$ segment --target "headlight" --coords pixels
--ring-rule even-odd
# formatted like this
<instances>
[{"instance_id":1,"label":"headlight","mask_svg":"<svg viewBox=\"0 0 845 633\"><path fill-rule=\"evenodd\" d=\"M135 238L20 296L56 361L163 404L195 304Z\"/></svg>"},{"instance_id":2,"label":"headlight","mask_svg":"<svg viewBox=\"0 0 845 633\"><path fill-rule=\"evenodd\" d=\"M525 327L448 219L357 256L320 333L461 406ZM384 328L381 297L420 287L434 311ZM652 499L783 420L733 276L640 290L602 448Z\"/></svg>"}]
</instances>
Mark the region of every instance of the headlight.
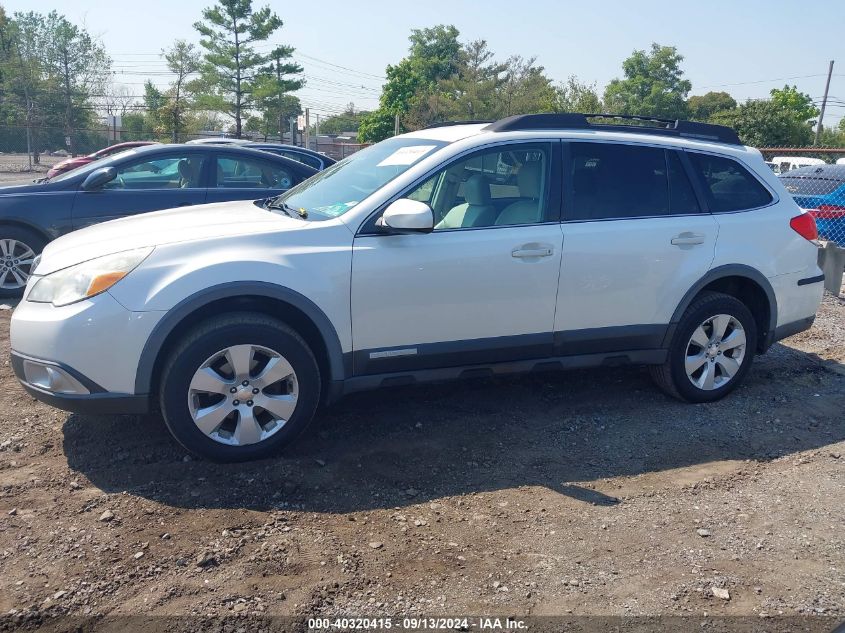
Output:
<instances>
[{"instance_id":1,"label":"headlight","mask_svg":"<svg viewBox=\"0 0 845 633\"><path fill-rule=\"evenodd\" d=\"M153 246L104 256L51 273L37 280L28 295L27 300L32 302L51 303L55 306L64 306L99 294L107 290L133 270L153 251Z\"/></svg>"}]
</instances>

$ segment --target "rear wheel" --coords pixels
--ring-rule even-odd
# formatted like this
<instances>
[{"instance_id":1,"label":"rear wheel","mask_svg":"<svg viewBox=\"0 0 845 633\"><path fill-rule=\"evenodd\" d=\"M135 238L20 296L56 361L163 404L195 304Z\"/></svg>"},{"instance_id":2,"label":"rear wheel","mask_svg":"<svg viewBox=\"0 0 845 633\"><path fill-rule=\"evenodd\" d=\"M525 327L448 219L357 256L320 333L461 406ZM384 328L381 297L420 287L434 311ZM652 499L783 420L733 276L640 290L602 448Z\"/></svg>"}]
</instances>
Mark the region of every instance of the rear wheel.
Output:
<instances>
[{"instance_id":1,"label":"rear wheel","mask_svg":"<svg viewBox=\"0 0 845 633\"><path fill-rule=\"evenodd\" d=\"M0 230L0 297L7 298L21 296L32 271L32 266L36 257L43 249L46 243L44 239L33 231L18 226L2 226Z\"/></svg>"},{"instance_id":2,"label":"rear wheel","mask_svg":"<svg viewBox=\"0 0 845 633\"><path fill-rule=\"evenodd\" d=\"M657 384L670 395L691 402L708 402L717 400L725 396L741 382L751 365L756 345L757 335L756 323L748 308L736 298L721 293L707 292L698 297L686 310L679 323L670 346L667 361L662 365L650 367L651 374Z\"/></svg>"},{"instance_id":3,"label":"rear wheel","mask_svg":"<svg viewBox=\"0 0 845 633\"><path fill-rule=\"evenodd\" d=\"M190 332L170 354L163 369L160 391L160 404L167 426L176 439L192 453L216 461L242 461L267 457L289 445L307 426L313 417L320 395L320 375L317 363L307 344L296 332L280 321L259 314L234 313L209 320Z\"/></svg>"}]
</instances>

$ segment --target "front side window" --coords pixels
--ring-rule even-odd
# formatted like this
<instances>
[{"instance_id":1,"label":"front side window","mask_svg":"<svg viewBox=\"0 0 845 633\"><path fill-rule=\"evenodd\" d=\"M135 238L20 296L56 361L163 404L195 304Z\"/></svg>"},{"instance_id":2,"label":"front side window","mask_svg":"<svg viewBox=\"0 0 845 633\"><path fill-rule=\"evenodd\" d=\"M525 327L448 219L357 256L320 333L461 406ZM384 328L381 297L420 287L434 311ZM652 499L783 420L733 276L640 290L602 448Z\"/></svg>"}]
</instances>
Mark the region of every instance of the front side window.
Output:
<instances>
[{"instance_id":1,"label":"front side window","mask_svg":"<svg viewBox=\"0 0 845 633\"><path fill-rule=\"evenodd\" d=\"M306 214L309 220L325 220L343 215L373 193L409 169L415 164L448 144L443 141L412 137L396 137L381 142L357 152L313 176L282 196L279 200L287 207L295 209L301 214Z\"/></svg>"},{"instance_id":2,"label":"front side window","mask_svg":"<svg viewBox=\"0 0 845 633\"><path fill-rule=\"evenodd\" d=\"M295 175L288 169L263 160L244 157L219 156L217 160L216 173L216 188L288 189L295 184Z\"/></svg>"},{"instance_id":3,"label":"front side window","mask_svg":"<svg viewBox=\"0 0 845 633\"><path fill-rule=\"evenodd\" d=\"M201 178L202 170L206 157L195 154L184 156L174 155L153 159L143 159L131 162L118 167L116 177L104 186L104 189L127 189L131 190L142 189L163 189L196 188L201 186Z\"/></svg>"},{"instance_id":4,"label":"front side window","mask_svg":"<svg viewBox=\"0 0 845 633\"><path fill-rule=\"evenodd\" d=\"M688 152L694 170L699 176L704 186L711 212L718 213L752 209L768 205L773 199L769 192L747 169L734 160L729 158L692 152Z\"/></svg>"},{"instance_id":5,"label":"front side window","mask_svg":"<svg viewBox=\"0 0 845 633\"><path fill-rule=\"evenodd\" d=\"M488 227L539 223L546 220L549 164L551 155L549 143L511 144L482 151L453 163L429 178L405 196L429 204L435 216L435 230Z\"/></svg>"}]
</instances>

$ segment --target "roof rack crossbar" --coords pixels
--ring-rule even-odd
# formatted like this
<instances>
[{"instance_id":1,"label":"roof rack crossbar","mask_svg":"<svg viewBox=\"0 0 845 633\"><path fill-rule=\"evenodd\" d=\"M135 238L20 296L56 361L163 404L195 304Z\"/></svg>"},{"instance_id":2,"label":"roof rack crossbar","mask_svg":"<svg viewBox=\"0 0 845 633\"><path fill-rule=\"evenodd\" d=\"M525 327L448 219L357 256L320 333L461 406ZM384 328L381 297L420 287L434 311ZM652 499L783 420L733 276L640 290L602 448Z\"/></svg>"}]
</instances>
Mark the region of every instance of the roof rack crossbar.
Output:
<instances>
[{"instance_id":1,"label":"roof rack crossbar","mask_svg":"<svg viewBox=\"0 0 845 633\"><path fill-rule=\"evenodd\" d=\"M486 131L500 132L525 130L578 129L621 131L632 133L676 136L736 145L743 145L733 128L719 125L635 115L621 115L605 113L550 113L540 114L516 115L495 121L486 127ZM590 119L633 121L657 125L615 125L611 123L591 123Z\"/></svg>"}]
</instances>

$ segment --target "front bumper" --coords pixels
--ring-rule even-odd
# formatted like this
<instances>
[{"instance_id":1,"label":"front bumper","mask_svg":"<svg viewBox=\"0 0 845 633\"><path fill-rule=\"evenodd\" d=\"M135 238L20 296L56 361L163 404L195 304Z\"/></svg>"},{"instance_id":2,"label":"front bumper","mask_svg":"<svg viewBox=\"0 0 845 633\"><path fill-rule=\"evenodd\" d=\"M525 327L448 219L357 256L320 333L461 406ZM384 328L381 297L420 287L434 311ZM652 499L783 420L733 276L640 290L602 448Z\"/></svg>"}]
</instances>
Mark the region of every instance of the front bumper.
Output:
<instances>
[{"instance_id":1,"label":"front bumper","mask_svg":"<svg viewBox=\"0 0 845 633\"><path fill-rule=\"evenodd\" d=\"M100 386L72 368L57 362L38 359L22 355L13 351L11 355L11 362L14 372L24 389L35 398L57 408L76 413L100 415L111 414L142 414L150 411L149 396L139 395L107 392Z\"/></svg>"}]
</instances>

